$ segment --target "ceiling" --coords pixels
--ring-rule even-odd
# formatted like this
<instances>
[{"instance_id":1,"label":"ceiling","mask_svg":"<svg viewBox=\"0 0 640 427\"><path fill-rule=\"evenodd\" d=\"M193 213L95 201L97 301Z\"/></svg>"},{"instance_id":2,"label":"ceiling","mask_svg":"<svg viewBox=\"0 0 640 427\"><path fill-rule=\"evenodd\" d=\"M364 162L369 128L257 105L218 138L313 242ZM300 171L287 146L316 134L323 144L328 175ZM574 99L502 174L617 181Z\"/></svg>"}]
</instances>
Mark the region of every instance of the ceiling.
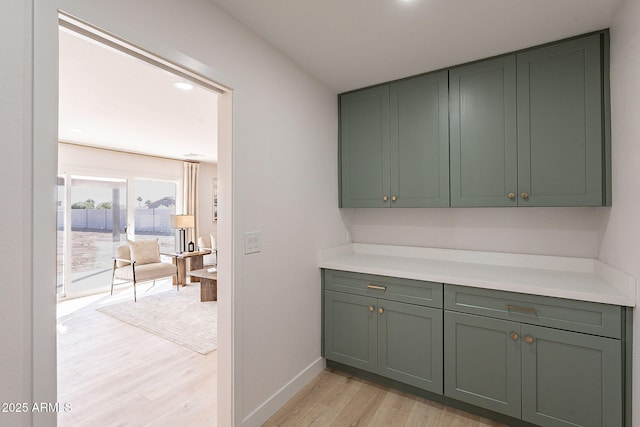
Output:
<instances>
[{"instance_id":1,"label":"ceiling","mask_svg":"<svg viewBox=\"0 0 640 427\"><path fill-rule=\"evenodd\" d=\"M245 25L338 93L463 63L609 27L611 20L623 0L356 0L209 0Z\"/></svg>"},{"instance_id":2,"label":"ceiling","mask_svg":"<svg viewBox=\"0 0 640 427\"><path fill-rule=\"evenodd\" d=\"M62 28L60 32L59 61L59 137L61 141L170 158L215 163L217 159L217 93L195 85L192 90L181 90L174 87L173 83L184 79L133 57Z\"/></svg>"},{"instance_id":3,"label":"ceiling","mask_svg":"<svg viewBox=\"0 0 640 427\"><path fill-rule=\"evenodd\" d=\"M268 0L209 0L253 31L337 93L355 89L471 61L608 27L622 0ZM165 71L61 28L60 39L60 93L59 138L63 141L178 159L189 159L207 162L217 162L217 94L198 86L190 91L181 91L171 85L181 79Z\"/></svg>"}]
</instances>

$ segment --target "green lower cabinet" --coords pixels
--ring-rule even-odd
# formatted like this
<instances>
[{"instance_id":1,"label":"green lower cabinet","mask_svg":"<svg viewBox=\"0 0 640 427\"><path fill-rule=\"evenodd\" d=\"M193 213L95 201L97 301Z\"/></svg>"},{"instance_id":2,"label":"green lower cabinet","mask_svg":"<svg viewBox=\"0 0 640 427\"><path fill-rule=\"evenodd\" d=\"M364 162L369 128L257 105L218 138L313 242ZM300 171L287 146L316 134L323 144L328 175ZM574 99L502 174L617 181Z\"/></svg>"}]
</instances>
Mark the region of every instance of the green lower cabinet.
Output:
<instances>
[{"instance_id":1,"label":"green lower cabinet","mask_svg":"<svg viewBox=\"0 0 640 427\"><path fill-rule=\"evenodd\" d=\"M521 347L518 338L520 334L520 323L467 314L444 311L445 332L444 334L445 374L444 392L446 396L516 418L521 418Z\"/></svg>"},{"instance_id":2,"label":"green lower cabinet","mask_svg":"<svg viewBox=\"0 0 640 427\"><path fill-rule=\"evenodd\" d=\"M442 362L442 335L443 317L442 310L433 308L384 300L378 300L379 309L382 313L378 312L378 373L389 378L426 390L441 394L443 389Z\"/></svg>"},{"instance_id":3,"label":"green lower cabinet","mask_svg":"<svg viewBox=\"0 0 640 427\"><path fill-rule=\"evenodd\" d=\"M455 399L542 426L623 426L622 345L620 340L468 314L444 311L445 331L444 339L445 359L445 395Z\"/></svg>"},{"instance_id":4,"label":"green lower cabinet","mask_svg":"<svg viewBox=\"0 0 640 427\"><path fill-rule=\"evenodd\" d=\"M526 421L545 426L619 426L623 425L622 416L622 349L620 340L522 324L522 418Z\"/></svg>"},{"instance_id":5,"label":"green lower cabinet","mask_svg":"<svg viewBox=\"0 0 640 427\"><path fill-rule=\"evenodd\" d=\"M421 306L332 291L324 291L324 331L325 357L330 360L387 377L435 393L442 394L442 310Z\"/></svg>"},{"instance_id":6,"label":"green lower cabinet","mask_svg":"<svg viewBox=\"0 0 640 427\"><path fill-rule=\"evenodd\" d=\"M324 333L326 358L347 365L371 372L377 372L377 316L375 310L377 303L375 298L329 291L325 291L325 329Z\"/></svg>"}]
</instances>

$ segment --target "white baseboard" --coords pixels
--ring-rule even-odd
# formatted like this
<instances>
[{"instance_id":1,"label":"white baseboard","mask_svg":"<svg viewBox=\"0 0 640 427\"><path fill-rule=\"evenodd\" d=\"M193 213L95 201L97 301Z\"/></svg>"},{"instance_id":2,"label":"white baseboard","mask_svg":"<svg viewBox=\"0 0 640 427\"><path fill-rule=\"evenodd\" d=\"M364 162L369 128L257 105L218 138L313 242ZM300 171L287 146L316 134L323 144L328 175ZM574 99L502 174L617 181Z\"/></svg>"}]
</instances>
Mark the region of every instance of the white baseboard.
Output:
<instances>
[{"instance_id":1,"label":"white baseboard","mask_svg":"<svg viewBox=\"0 0 640 427\"><path fill-rule=\"evenodd\" d=\"M326 363L324 358L318 358L306 368L270 397L262 404L242 420L242 426L260 426L274 414L298 392L326 367Z\"/></svg>"}]
</instances>

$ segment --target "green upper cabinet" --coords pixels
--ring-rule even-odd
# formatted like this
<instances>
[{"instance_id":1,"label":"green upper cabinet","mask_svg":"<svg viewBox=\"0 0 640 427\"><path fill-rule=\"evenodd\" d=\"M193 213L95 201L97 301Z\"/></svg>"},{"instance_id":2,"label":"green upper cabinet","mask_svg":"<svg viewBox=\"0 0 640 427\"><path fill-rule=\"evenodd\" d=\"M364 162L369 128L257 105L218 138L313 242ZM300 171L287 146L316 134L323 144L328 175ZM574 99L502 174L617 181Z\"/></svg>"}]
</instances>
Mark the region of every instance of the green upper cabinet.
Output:
<instances>
[{"instance_id":1,"label":"green upper cabinet","mask_svg":"<svg viewBox=\"0 0 640 427\"><path fill-rule=\"evenodd\" d=\"M392 207L449 207L449 174L448 87L447 72L443 71L395 83L390 85L390 121L391 189L390 194Z\"/></svg>"},{"instance_id":2,"label":"green upper cabinet","mask_svg":"<svg viewBox=\"0 0 640 427\"><path fill-rule=\"evenodd\" d=\"M340 96L340 123L341 207L378 207L389 206L388 202L383 201L383 195L388 195L390 187L389 180L389 85L384 85Z\"/></svg>"},{"instance_id":3,"label":"green upper cabinet","mask_svg":"<svg viewBox=\"0 0 640 427\"><path fill-rule=\"evenodd\" d=\"M519 205L542 206L596 206L604 204L603 183L603 126L601 54L601 36L597 34L586 37L523 52L517 55L518 139L518 177Z\"/></svg>"},{"instance_id":4,"label":"green upper cabinet","mask_svg":"<svg viewBox=\"0 0 640 427\"><path fill-rule=\"evenodd\" d=\"M515 55L488 60L450 70L450 85L451 203L451 207L482 206L516 206L517 178L516 94L516 64Z\"/></svg>"},{"instance_id":5,"label":"green upper cabinet","mask_svg":"<svg viewBox=\"0 0 640 427\"><path fill-rule=\"evenodd\" d=\"M448 90L447 72L443 71L373 88L341 95L340 104L341 207L449 207L449 181Z\"/></svg>"},{"instance_id":6,"label":"green upper cabinet","mask_svg":"<svg viewBox=\"0 0 640 427\"><path fill-rule=\"evenodd\" d=\"M605 147L607 142L603 130L606 116L603 103L602 34L588 36L529 50L520 53L491 59L452 69L450 73L451 207L490 206L600 206L606 204Z\"/></svg>"},{"instance_id":7,"label":"green upper cabinet","mask_svg":"<svg viewBox=\"0 0 640 427\"><path fill-rule=\"evenodd\" d=\"M352 207L602 206L611 204L610 129L608 55L608 31L596 33L366 89L340 95L340 207Z\"/></svg>"}]
</instances>

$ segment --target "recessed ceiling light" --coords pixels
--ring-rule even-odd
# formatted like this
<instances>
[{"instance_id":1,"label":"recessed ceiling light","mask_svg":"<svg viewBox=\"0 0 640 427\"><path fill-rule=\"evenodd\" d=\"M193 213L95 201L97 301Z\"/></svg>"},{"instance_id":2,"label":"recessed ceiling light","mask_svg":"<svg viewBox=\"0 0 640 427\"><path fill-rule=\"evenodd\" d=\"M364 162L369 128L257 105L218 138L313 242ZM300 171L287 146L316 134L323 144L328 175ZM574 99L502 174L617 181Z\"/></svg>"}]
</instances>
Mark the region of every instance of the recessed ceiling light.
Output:
<instances>
[{"instance_id":1,"label":"recessed ceiling light","mask_svg":"<svg viewBox=\"0 0 640 427\"><path fill-rule=\"evenodd\" d=\"M195 87L191 83L183 81L177 81L173 83L173 86L178 89L186 91L192 90Z\"/></svg>"}]
</instances>

